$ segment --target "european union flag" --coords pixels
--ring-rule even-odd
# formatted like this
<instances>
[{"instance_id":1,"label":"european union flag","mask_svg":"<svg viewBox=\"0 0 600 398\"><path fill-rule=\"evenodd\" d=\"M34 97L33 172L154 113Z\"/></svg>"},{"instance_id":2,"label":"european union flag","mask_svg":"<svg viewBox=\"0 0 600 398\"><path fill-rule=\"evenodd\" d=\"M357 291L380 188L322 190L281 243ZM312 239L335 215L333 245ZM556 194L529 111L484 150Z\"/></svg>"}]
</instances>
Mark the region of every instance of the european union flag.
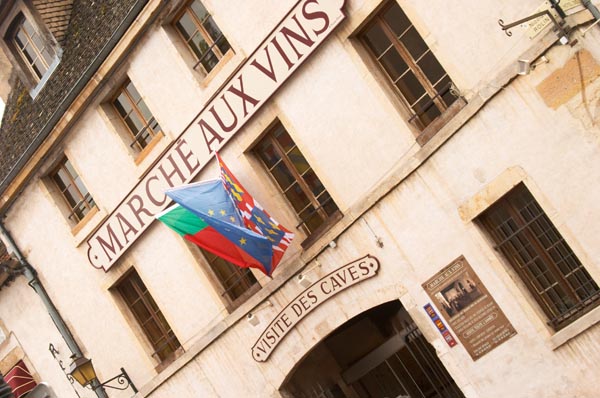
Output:
<instances>
[{"instance_id":1,"label":"european union flag","mask_svg":"<svg viewBox=\"0 0 600 398\"><path fill-rule=\"evenodd\" d=\"M220 180L215 180L180 186L166 191L166 195L204 222L205 227L200 228L197 223L182 223L181 218L189 219L189 215L173 209L174 213L160 215L159 219L170 226L172 220L177 220L179 228L177 231L189 240L209 251L241 267L255 267L270 276L272 269L272 259L273 251L271 242L264 236L246 228L238 212L225 188ZM195 225L194 230L186 231L179 231L181 225Z\"/></svg>"}]
</instances>

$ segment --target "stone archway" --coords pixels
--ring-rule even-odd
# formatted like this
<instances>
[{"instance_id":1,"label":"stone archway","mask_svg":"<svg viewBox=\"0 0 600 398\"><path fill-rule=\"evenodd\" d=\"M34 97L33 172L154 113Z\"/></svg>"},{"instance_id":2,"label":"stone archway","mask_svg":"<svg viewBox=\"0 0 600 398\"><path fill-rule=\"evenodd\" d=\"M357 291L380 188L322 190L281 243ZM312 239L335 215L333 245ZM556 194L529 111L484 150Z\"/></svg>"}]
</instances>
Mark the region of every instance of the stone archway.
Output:
<instances>
[{"instance_id":1,"label":"stone archway","mask_svg":"<svg viewBox=\"0 0 600 398\"><path fill-rule=\"evenodd\" d=\"M367 310L344 323L314 347L290 373L281 387L283 397L308 398L464 398L463 394L437 357L434 349L426 340L398 299Z\"/></svg>"}]
</instances>

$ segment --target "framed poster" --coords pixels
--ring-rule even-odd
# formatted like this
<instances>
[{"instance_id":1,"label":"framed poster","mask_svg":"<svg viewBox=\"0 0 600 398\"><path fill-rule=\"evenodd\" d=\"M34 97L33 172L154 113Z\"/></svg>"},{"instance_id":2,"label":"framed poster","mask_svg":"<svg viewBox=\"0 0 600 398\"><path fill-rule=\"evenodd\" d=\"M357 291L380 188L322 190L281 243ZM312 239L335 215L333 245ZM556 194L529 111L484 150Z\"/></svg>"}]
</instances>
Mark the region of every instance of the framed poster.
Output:
<instances>
[{"instance_id":1,"label":"framed poster","mask_svg":"<svg viewBox=\"0 0 600 398\"><path fill-rule=\"evenodd\" d=\"M425 290L455 333L458 339L463 345L474 361L478 359L516 334L516 331L473 270L465 258L461 256L444 268L422 285Z\"/></svg>"}]
</instances>

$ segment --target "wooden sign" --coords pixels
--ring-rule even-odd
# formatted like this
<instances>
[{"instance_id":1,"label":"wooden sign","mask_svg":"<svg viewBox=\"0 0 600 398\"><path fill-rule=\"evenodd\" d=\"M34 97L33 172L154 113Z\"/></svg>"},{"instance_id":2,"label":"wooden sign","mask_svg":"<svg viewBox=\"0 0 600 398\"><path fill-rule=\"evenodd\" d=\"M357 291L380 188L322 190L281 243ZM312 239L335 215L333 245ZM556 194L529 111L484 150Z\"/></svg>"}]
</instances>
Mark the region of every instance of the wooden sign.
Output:
<instances>
[{"instance_id":1,"label":"wooden sign","mask_svg":"<svg viewBox=\"0 0 600 398\"><path fill-rule=\"evenodd\" d=\"M261 335L252 348L252 357L259 362L265 362L276 347L296 324L304 318L317 307L330 298L344 290L376 275L379 268L379 261L374 257L368 255L341 267L322 278L301 293L280 312Z\"/></svg>"}]
</instances>

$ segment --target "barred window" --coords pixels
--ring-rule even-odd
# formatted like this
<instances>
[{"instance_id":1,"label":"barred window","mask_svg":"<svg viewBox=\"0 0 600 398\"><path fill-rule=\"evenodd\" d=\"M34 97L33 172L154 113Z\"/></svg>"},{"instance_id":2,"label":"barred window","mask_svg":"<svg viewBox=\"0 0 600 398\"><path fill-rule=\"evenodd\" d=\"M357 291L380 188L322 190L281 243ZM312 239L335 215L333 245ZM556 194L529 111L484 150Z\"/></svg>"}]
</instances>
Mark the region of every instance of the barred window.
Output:
<instances>
[{"instance_id":1,"label":"barred window","mask_svg":"<svg viewBox=\"0 0 600 398\"><path fill-rule=\"evenodd\" d=\"M195 56L198 61L194 68L201 64L204 69L208 74L219 62L231 47L227 40L218 27L211 16L201 2L197 0L193 0L186 5L182 11L181 15L176 19L174 26Z\"/></svg>"},{"instance_id":2,"label":"barred window","mask_svg":"<svg viewBox=\"0 0 600 398\"><path fill-rule=\"evenodd\" d=\"M112 103L132 137L131 147L139 151L145 148L152 140L152 139L163 131L137 90L131 81L127 81L122 87L118 94Z\"/></svg>"},{"instance_id":3,"label":"barred window","mask_svg":"<svg viewBox=\"0 0 600 398\"><path fill-rule=\"evenodd\" d=\"M155 351L152 355L161 362L173 357L174 353L181 347L180 343L138 274L135 270L131 270L118 284L116 288L119 293L139 324Z\"/></svg>"},{"instance_id":4,"label":"barred window","mask_svg":"<svg viewBox=\"0 0 600 398\"><path fill-rule=\"evenodd\" d=\"M394 0L375 15L368 25L360 34L360 38L389 80L409 111L410 116L409 122L414 124L419 130L423 130L444 112L457 98L451 91L452 81L431 50L400 7Z\"/></svg>"},{"instance_id":5,"label":"barred window","mask_svg":"<svg viewBox=\"0 0 600 398\"><path fill-rule=\"evenodd\" d=\"M316 174L283 126L279 124L269 132L268 132L256 147L255 151L269 171L283 193L294 209L300 220L299 227L308 235L314 233L334 215L339 213L338 208Z\"/></svg>"},{"instance_id":6,"label":"barred window","mask_svg":"<svg viewBox=\"0 0 600 398\"><path fill-rule=\"evenodd\" d=\"M81 221L87 213L95 207L95 203L93 198L88 191L77 172L76 172L68 158L64 157L52 173L50 177L59 190L65 202L69 206L70 212L68 218L75 223Z\"/></svg>"},{"instance_id":7,"label":"barred window","mask_svg":"<svg viewBox=\"0 0 600 398\"><path fill-rule=\"evenodd\" d=\"M522 183L512 190L482 214L479 219L496 243L495 248L505 256L549 318L549 323L555 330L559 330L600 303L600 291L598 286L532 195Z\"/></svg>"}]
</instances>

